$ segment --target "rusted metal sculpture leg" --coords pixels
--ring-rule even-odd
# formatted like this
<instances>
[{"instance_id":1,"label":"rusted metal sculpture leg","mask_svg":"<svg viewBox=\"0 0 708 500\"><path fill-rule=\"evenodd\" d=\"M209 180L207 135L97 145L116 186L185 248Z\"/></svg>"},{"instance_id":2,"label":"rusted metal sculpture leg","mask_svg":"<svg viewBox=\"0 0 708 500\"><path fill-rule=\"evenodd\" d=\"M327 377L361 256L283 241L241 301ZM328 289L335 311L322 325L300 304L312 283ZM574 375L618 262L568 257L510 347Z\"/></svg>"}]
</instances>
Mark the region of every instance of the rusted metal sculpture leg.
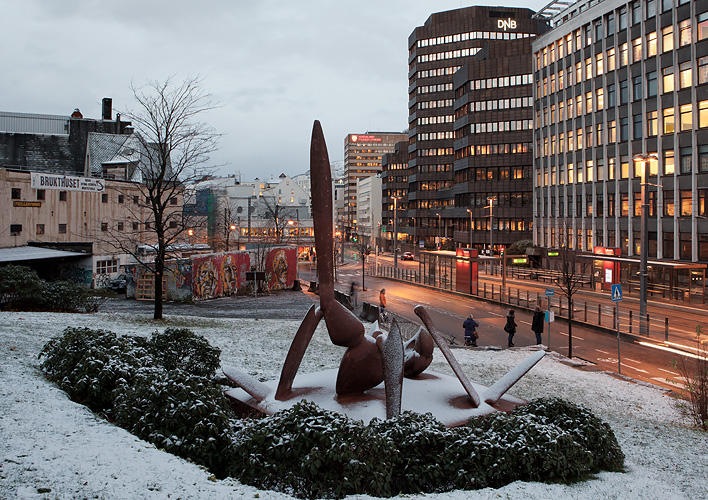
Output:
<instances>
[{"instance_id":1,"label":"rusted metal sculpture leg","mask_svg":"<svg viewBox=\"0 0 708 500\"><path fill-rule=\"evenodd\" d=\"M404 348L404 357L405 361L404 368L404 376L408 378L415 377L424 371L430 364L433 358L433 353L434 343L430 334L421 327L420 327L415 336L405 343Z\"/></svg>"},{"instance_id":2,"label":"rusted metal sculpture leg","mask_svg":"<svg viewBox=\"0 0 708 500\"><path fill-rule=\"evenodd\" d=\"M402 398L403 365L404 357L403 344L399 326L395 318L387 335L381 335L376 338L376 344L382 354L382 363L383 367L386 401L386 417L389 418L400 414L401 410Z\"/></svg>"},{"instance_id":3,"label":"rusted metal sculpture leg","mask_svg":"<svg viewBox=\"0 0 708 500\"><path fill-rule=\"evenodd\" d=\"M471 400L475 409L479 406L481 401L479 395L463 372L461 367L445 341L434 328L430 317L426 309L422 305L417 305L414 309L415 314L419 316L422 321L435 342L443 354Z\"/></svg>"},{"instance_id":4,"label":"rusted metal sculpture leg","mask_svg":"<svg viewBox=\"0 0 708 500\"><path fill-rule=\"evenodd\" d=\"M290 396L293 382L298 370L305 352L317 327L323 316L322 310L314 305L312 305L302 322L292 342L284 363L275 396L275 399L280 400L286 399Z\"/></svg>"},{"instance_id":5,"label":"rusted metal sculpture leg","mask_svg":"<svg viewBox=\"0 0 708 500\"><path fill-rule=\"evenodd\" d=\"M371 339L366 339L364 326L358 318L336 300L334 296L333 253L333 230L331 173L327 149L320 122L314 121L311 140L310 165L312 188L312 207L315 241L318 258L317 265L320 284L320 307L323 313L330 339L335 345L348 347L341 361L336 385L337 394L349 394L364 391L379 384L383 379L383 374L381 353Z\"/></svg>"}]
</instances>

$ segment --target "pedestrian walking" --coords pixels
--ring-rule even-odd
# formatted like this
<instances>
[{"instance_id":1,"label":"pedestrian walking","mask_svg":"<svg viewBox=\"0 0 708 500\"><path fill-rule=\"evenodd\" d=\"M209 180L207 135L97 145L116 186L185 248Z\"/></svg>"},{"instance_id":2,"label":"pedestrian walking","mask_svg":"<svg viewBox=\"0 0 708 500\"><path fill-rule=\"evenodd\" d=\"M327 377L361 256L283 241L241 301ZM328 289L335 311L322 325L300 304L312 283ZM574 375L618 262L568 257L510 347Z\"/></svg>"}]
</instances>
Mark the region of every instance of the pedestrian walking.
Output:
<instances>
[{"instance_id":1,"label":"pedestrian walking","mask_svg":"<svg viewBox=\"0 0 708 500\"><path fill-rule=\"evenodd\" d=\"M517 325L515 321L515 315L514 310L510 310L506 318L506 324L504 329L508 334L508 347L514 347L513 341L513 337L516 332Z\"/></svg>"},{"instance_id":2,"label":"pedestrian walking","mask_svg":"<svg viewBox=\"0 0 708 500\"><path fill-rule=\"evenodd\" d=\"M386 300L385 289L381 288L379 295L379 301L380 309L385 312L386 304Z\"/></svg>"},{"instance_id":3,"label":"pedestrian walking","mask_svg":"<svg viewBox=\"0 0 708 500\"><path fill-rule=\"evenodd\" d=\"M472 312L470 313L467 319L463 323L464 332L465 338L465 345L470 346L477 346L477 341L478 335L475 329L480 325L474 320Z\"/></svg>"},{"instance_id":4,"label":"pedestrian walking","mask_svg":"<svg viewBox=\"0 0 708 500\"><path fill-rule=\"evenodd\" d=\"M537 304L533 317L531 330L535 333L536 339L536 344L542 344L542 335L544 326L545 314Z\"/></svg>"},{"instance_id":5,"label":"pedestrian walking","mask_svg":"<svg viewBox=\"0 0 708 500\"><path fill-rule=\"evenodd\" d=\"M357 287L356 283L352 280L350 287L350 292L349 292L351 303L353 308L356 309L357 305Z\"/></svg>"}]
</instances>

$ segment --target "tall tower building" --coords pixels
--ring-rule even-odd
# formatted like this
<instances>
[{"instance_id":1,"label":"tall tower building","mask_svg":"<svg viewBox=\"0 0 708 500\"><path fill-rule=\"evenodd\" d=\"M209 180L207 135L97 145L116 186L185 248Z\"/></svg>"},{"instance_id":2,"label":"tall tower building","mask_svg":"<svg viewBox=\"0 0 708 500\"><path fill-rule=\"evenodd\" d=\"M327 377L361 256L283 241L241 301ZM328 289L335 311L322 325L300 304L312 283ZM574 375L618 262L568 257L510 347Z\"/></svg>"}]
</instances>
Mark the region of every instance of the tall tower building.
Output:
<instances>
[{"instance_id":1,"label":"tall tower building","mask_svg":"<svg viewBox=\"0 0 708 500\"><path fill-rule=\"evenodd\" d=\"M409 37L409 81L408 192L404 207L409 226L415 221L418 239L443 241L445 247L473 246L480 248L489 243L487 199L495 197L493 224L498 233L494 247L530 237L531 157L529 152L532 139L531 39L548 29L546 20L532 20L533 10L515 8L477 6L432 14L423 26L416 27ZM404 218L398 221L402 232L413 233ZM384 209L392 205L390 200L383 199ZM383 214L385 220L391 217L390 211Z\"/></svg>"},{"instance_id":2,"label":"tall tower building","mask_svg":"<svg viewBox=\"0 0 708 500\"><path fill-rule=\"evenodd\" d=\"M345 137L344 146L344 169L345 185L344 198L345 202L344 227L344 234L347 240L357 232L356 224L357 216L357 179L379 174L381 169L383 155L393 151L397 142L408 139L406 133L388 132L366 132L362 134L349 134Z\"/></svg>"}]
</instances>

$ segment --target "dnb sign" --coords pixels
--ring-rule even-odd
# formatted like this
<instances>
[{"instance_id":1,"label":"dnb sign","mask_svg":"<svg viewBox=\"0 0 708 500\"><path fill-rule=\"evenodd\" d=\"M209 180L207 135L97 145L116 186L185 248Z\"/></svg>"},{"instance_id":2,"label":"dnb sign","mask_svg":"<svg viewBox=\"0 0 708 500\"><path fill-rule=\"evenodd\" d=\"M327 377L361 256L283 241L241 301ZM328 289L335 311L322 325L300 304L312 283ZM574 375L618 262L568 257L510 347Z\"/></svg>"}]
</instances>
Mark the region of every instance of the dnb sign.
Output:
<instances>
[{"instance_id":1,"label":"dnb sign","mask_svg":"<svg viewBox=\"0 0 708 500\"><path fill-rule=\"evenodd\" d=\"M497 22L497 27L498 29L502 29L503 31L507 31L507 29L512 29L512 30L517 28L517 24L516 20L509 18L505 19L498 19Z\"/></svg>"}]
</instances>

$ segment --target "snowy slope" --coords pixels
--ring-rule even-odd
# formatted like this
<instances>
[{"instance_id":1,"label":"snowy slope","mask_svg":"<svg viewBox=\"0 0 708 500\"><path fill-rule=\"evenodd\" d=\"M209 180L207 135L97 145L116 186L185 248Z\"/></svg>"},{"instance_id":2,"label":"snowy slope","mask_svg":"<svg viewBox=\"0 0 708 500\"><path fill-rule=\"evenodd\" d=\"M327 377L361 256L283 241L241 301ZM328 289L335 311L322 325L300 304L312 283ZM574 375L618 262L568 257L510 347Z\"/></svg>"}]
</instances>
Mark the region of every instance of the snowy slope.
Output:
<instances>
[{"instance_id":1,"label":"snowy slope","mask_svg":"<svg viewBox=\"0 0 708 500\"><path fill-rule=\"evenodd\" d=\"M37 355L46 341L69 325L109 329L118 333L147 335L157 328L148 317L134 314L107 314L81 315L42 313L3 313L0 325L0 498L255 498L291 498L283 494L258 490L232 480L216 481L200 467L170 455L93 415L89 410L68 400L65 394L39 374ZM582 371L559 362L560 356L548 355L511 390L512 394L528 399L556 394L589 407L611 425L626 455L627 473L602 473L592 480L572 486L517 482L497 490L461 491L423 496L430 499L505 498L708 498L708 435L686 428L672 405L672 399L655 387L630 383L602 373ZM237 366L262 379L276 377L299 321L242 319L212 319L171 316L167 325L190 327L222 350L222 362ZM529 354L525 350L475 351L454 350L465 372L474 380L489 385ZM300 367L303 372L337 367L343 350L332 345L321 325ZM431 369L452 374L438 350ZM52 490L46 494L37 493L42 487Z\"/></svg>"}]
</instances>

